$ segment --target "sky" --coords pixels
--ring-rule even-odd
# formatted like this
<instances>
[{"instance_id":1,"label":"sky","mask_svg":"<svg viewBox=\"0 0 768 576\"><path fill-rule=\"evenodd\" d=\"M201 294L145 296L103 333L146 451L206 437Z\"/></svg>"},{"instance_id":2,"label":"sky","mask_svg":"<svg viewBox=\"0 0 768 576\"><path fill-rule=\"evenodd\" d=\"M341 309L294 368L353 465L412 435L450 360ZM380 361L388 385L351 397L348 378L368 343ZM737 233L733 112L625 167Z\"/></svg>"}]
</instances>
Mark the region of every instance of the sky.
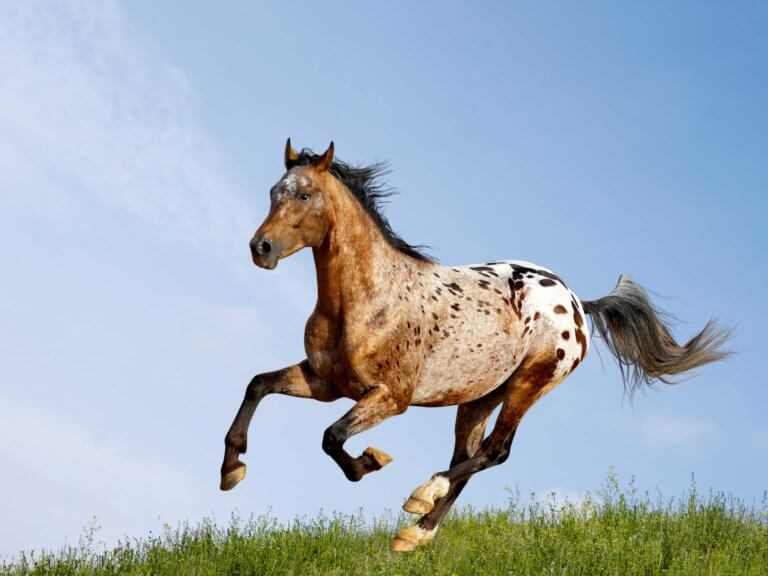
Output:
<instances>
[{"instance_id":1,"label":"sky","mask_svg":"<svg viewBox=\"0 0 768 576\"><path fill-rule=\"evenodd\" d=\"M372 444L395 457L387 468L352 485L320 448L322 431L351 406L347 399L328 404L275 396L264 399L250 427L247 479L229 494L217 491L224 436L252 375L291 364L303 358L303 326L315 303L314 269L306 250L269 272L252 266L247 242L268 211L268 188L281 176L284 141L321 150L334 139L338 157L355 164L388 159L393 169L388 181L399 190L386 209L393 226L408 242L426 244L445 265L523 258L555 270L583 300L601 297L626 272L655 292L658 304L681 318L675 334L684 341L713 316L735 326L734 358L699 370L695 377L675 387L660 386L627 402L618 369L598 341L585 364L525 416L507 463L474 476L458 503L503 507L511 489L574 498L600 487L610 470L653 494L680 495L691 483L759 503L768 487L768 387L764 385L768 168L768 6L761 2L413 3L227 3L225 8L201 2L0 2L0 466L0 556L76 543L84 526L95 521L105 545L189 520L269 514L283 521L330 512L380 514L397 510L413 489L449 464L455 409L414 408L347 443L353 454Z\"/></svg>"}]
</instances>

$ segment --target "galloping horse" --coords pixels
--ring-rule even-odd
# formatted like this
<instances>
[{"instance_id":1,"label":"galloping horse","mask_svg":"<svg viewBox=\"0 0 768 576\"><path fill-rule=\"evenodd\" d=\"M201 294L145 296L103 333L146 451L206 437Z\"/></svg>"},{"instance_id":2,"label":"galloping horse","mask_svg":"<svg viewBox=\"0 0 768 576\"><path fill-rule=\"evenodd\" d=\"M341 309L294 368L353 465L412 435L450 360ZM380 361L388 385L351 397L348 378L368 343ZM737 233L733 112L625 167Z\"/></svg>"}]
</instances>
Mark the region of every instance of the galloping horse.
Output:
<instances>
[{"instance_id":1,"label":"galloping horse","mask_svg":"<svg viewBox=\"0 0 768 576\"><path fill-rule=\"evenodd\" d=\"M247 387L245 398L227 434L220 488L228 491L244 478L246 468L238 456L246 452L248 427L260 399L274 393L325 401L346 397L357 403L323 433L322 449L335 460L349 480L356 481L391 462L390 455L371 447L355 458L343 449L347 439L407 410L408 406L458 406L455 427L455 446L450 466L416 489L402 507L408 512L423 515L417 523L398 532L391 545L394 551L409 551L432 540L440 523L473 473L506 461L515 432L525 412L583 362L591 341L584 314L592 316L593 326L617 360L629 391L656 380L669 383L671 377L728 355L722 347L729 333L711 321L685 345L678 345L642 287L624 275L610 294L592 302L580 300L555 273L524 261L496 261L473 266L443 267L398 236L380 211L379 200L389 192L380 182L384 165L355 167L334 159L334 143L320 156L307 149L296 153L288 139L285 150L285 175L272 187L270 212L249 243L255 265L274 270L280 259L311 246L317 273L318 301L305 329L306 359L287 368L255 376ZM487 420L500 403L501 410L490 434L485 436Z\"/></svg>"}]
</instances>

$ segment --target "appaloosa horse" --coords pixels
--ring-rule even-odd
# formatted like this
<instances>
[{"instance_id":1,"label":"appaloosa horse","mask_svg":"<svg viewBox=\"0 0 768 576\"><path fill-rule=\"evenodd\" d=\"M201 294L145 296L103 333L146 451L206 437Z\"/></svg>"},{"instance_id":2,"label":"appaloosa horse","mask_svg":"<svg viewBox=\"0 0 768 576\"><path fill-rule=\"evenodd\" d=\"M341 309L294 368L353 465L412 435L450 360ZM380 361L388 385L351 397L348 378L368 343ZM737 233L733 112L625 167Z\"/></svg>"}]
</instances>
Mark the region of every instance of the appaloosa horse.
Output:
<instances>
[{"instance_id":1,"label":"appaloosa horse","mask_svg":"<svg viewBox=\"0 0 768 576\"><path fill-rule=\"evenodd\" d=\"M455 428L455 446L450 466L416 489L403 506L406 511L423 515L416 525L401 530L392 542L392 550L408 551L429 541L472 474L505 461L521 418L534 403L578 367L589 350L590 335L585 323L585 313L592 316L594 327L618 361L630 391L653 380L668 382L669 377L727 356L722 346L729 334L711 322L684 346L677 344L643 289L625 275L610 294L593 302L581 301L558 276L546 269L524 261L496 261L474 266L443 267L396 235L380 211L378 201L388 193L379 182L383 166L354 167L334 159L334 143L320 156L306 149L298 154L287 141L285 153L286 174L271 188L271 210L249 244L255 265L273 270L280 259L311 246L317 271L318 301L305 327L306 359L294 365L254 377L225 440L226 449L221 472L221 490L229 490L245 477L245 465L238 456L246 451L248 425L261 398L272 393L329 401L346 396L357 403L323 433L322 449L335 460L349 480L356 481L392 461L386 453L371 447L355 458L343 449L347 439L407 410L408 406L458 406ZM490 434L485 436L488 418L500 403L502 408Z\"/></svg>"}]
</instances>

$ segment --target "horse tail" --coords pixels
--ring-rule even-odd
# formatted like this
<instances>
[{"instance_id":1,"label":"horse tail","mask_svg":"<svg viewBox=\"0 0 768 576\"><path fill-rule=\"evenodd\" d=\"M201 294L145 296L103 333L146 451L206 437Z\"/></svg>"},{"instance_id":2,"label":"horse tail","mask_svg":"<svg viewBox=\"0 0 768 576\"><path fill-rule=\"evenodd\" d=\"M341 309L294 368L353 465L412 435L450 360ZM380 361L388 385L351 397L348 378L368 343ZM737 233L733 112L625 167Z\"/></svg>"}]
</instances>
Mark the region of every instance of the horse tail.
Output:
<instances>
[{"instance_id":1,"label":"horse tail","mask_svg":"<svg viewBox=\"0 0 768 576\"><path fill-rule=\"evenodd\" d=\"M625 388L631 396L642 384L651 385L657 380L667 384L675 383L674 377L705 364L727 358L733 353L723 347L732 335L731 328L719 326L715 320L710 320L701 331L682 346L675 341L669 327L670 316L656 308L649 298L646 290L628 276L622 275L613 291L606 296L593 301L582 301L584 309L592 318L595 329L618 362Z\"/></svg>"}]
</instances>

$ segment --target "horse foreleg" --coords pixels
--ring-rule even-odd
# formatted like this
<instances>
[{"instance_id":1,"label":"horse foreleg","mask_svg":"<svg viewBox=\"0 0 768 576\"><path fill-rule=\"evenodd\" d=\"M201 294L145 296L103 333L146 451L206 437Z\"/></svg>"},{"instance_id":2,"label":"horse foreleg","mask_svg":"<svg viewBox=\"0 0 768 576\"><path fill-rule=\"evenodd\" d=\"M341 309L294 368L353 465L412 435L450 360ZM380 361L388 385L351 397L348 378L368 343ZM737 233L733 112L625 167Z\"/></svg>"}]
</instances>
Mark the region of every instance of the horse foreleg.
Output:
<instances>
[{"instance_id":1,"label":"horse foreleg","mask_svg":"<svg viewBox=\"0 0 768 576\"><path fill-rule=\"evenodd\" d=\"M225 453L221 471L220 490L230 490L245 477L246 465L239 460L239 455L247 451L247 433L250 422L259 403L264 396L274 393L323 401L332 401L340 396L334 387L315 375L306 361L272 372L257 375L250 382L239 410L225 438Z\"/></svg>"},{"instance_id":2,"label":"horse foreleg","mask_svg":"<svg viewBox=\"0 0 768 576\"><path fill-rule=\"evenodd\" d=\"M394 399L386 388L378 387L370 390L341 418L328 428L324 433L322 445L325 452L332 457L341 468L347 478L352 481L359 481L365 474L380 469L393 459L385 453L375 448L369 447L359 457L355 458L348 454L343 447L344 443L351 437L375 426L387 418L404 412L407 406L399 403Z\"/></svg>"},{"instance_id":3,"label":"horse foreleg","mask_svg":"<svg viewBox=\"0 0 768 576\"><path fill-rule=\"evenodd\" d=\"M400 530L392 543L392 550L397 551L409 551L432 540L440 523L458 497L468 480L460 481L449 485L434 478L415 490L402 508L407 512L417 514L425 514L416 525ZM490 415L503 398L504 384L483 398L458 406L455 427L455 446L450 465L454 466L473 456L481 445Z\"/></svg>"}]
</instances>

